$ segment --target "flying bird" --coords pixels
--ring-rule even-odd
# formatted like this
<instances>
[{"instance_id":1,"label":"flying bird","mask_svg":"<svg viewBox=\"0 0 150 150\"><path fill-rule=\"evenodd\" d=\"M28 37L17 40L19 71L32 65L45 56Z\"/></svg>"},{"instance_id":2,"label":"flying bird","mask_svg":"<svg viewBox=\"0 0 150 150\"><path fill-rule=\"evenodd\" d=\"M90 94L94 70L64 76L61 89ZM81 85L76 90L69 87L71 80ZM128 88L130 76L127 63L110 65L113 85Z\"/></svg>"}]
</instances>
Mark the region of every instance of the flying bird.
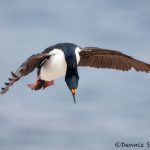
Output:
<instances>
[{"instance_id":1,"label":"flying bird","mask_svg":"<svg viewBox=\"0 0 150 150\"><path fill-rule=\"evenodd\" d=\"M78 70L78 66L100 68L107 68L125 71L131 70L131 68L133 68L137 71L146 72L146 73L150 72L150 64L140 61L118 51L100 48L94 47L89 47L81 48L81 47L71 43L60 43L54 45L47 48L42 52L31 56L24 62L21 65L17 70L16 72L11 72L11 77L7 79L10 80L4 84L6 85L1 90L1 94L5 94L13 84L17 81L22 77L27 75L32 72L36 67L37 69L37 79L35 83L29 84L27 86L33 90L37 90L44 89L50 86L54 85L54 80L62 76L65 76L65 81L67 85L73 96L74 102L75 103L76 102L75 97L76 92L78 87L79 77Z\"/></svg>"}]
</instances>

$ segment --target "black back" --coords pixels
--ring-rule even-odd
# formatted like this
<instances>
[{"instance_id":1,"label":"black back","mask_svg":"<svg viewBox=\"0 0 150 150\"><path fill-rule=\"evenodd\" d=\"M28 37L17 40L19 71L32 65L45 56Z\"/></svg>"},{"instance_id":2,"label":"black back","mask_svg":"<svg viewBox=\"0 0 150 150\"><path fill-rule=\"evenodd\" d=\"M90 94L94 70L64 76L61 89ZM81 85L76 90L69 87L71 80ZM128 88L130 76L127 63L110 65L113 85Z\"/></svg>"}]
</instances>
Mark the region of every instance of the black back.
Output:
<instances>
[{"instance_id":1,"label":"black back","mask_svg":"<svg viewBox=\"0 0 150 150\"><path fill-rule=\"evenodd\" d=\"M55 49L60 49L64 52L66 53L66 52L70 53L68 52L74 51L77 46L78 48L78 46L72 43L59 43L54 45L53 45L45 49L42 53L48 53L54 49L57 48Z\"/></svg>"}]
</instances>

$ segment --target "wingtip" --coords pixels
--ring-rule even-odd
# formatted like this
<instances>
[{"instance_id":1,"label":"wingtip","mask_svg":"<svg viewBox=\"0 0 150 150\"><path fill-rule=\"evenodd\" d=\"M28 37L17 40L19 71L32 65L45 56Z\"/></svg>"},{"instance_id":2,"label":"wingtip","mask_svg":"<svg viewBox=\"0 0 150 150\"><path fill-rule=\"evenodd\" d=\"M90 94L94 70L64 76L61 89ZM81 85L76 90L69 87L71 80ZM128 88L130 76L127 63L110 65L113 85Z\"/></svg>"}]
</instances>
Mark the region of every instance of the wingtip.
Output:
<instances>
[{"instance_id":1,"label":"wingtip","mask_svg":"<svg viewBox=\"0 0 150 150\"><path fill-rule=\"evenodd\" d=\"M5 88L1 88L1 90L0 94L3 95L6 93Z\"/></svg>"}]
</instances>

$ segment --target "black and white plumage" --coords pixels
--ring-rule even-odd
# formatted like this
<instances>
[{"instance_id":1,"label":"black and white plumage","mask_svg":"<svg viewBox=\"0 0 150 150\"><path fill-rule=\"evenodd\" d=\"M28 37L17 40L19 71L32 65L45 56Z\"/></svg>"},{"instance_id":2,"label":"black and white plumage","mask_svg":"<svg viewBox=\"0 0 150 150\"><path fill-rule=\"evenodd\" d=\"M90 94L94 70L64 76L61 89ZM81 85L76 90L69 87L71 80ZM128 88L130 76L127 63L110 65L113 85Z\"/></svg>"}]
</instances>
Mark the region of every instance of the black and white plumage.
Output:
<instances>
[{"instance_id":1,"label":"black and white plumage","mask_svg":"<svg viewBox=\"0 0 150 150\"><path fill-rule=\"evenodd\" d=\"M137 60L133 58L118 51L111 50L100 48L92 47L82 48L74 44L70 43L60 43L55 45L54 45L46 49L41 53L39 53L30 57L18 68L16 72L11 72L12 77L10 79L9 77L9 82L5 83L5 87L1 89L1 94L5 94L9 89L10 85L11 86L22 77L27 75L32 72L36 67L37 69L37 79L36 83L27 85L31 88L31 89L36 90L43 88L47 88L46 87L54 84L54 80L62 76L65 76L65 80L69 89L72 92L73 96L75 96L76 90L78 86L79 75L78 74L78 69L77 71L78 66L83 66L99 68L108 68L120 70L125 71L127 71L133 68L137 71L148 72L150 72L150 64ZM74 98L74 102L75 101L75 97Z\"/></svg>"}]
</instances>

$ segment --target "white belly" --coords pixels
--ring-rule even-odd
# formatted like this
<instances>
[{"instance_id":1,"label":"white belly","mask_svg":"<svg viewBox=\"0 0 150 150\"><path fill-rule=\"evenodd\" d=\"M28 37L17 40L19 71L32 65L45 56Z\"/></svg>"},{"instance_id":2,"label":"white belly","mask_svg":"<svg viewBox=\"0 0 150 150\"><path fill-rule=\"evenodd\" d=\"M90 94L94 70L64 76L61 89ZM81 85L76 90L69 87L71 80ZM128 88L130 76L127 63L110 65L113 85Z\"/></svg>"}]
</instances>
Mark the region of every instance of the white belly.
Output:
<instances>
[{"instance_id":1,"label":"white belly","mask_svg":"<svg viewBox=\"0 0 150 150\"><path fill-rule=\"evenodd\" d=\"M40 74L40 78L44 80L49 81L53 80L57 78L65 75L67 66L64 55L65 54L62 53L58 54L50 56L50 59L45 62L41 69Z\"/></svg>"},{"instance_id":2,"label":"white belly","mask_svg":"<svg viewBox=\"0 0 150 150\"><path fill-rule=\"evenodd\" d=\"M62 76L65 76L66 72L67 66L64 54L61 50L55 49L54 50L50 52L50 56L51 55L49 60L46 61L41 68L40 75L40 77L42 80L49 81L53 80ZM79 59L79 54L78 54L79 49L77 49L78 51L76 51L77 64L79 63L80 57Z\"/></svg>"}]
</instances>

